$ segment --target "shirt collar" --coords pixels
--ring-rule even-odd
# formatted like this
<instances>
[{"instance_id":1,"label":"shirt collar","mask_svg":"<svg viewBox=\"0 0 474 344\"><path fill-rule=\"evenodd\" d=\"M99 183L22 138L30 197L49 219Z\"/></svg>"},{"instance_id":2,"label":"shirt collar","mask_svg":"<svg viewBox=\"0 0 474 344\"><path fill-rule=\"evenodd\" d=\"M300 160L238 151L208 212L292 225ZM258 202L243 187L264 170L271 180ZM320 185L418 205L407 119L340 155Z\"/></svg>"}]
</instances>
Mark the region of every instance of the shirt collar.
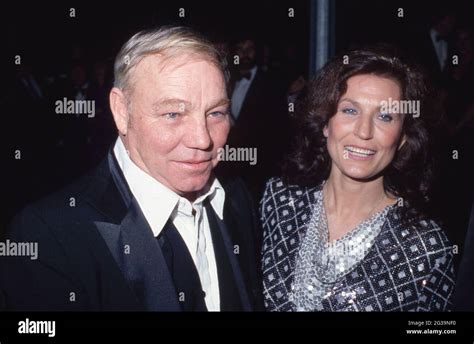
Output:
<instances>
[{"instance_id":1,"label":"shirt collar","mask_svg":"<svg viewBox=\"0 0 474 344\"><path fill-rule=\"evenodd\" d=\"M430 31L430 35L433 43L436 44L436 45L446 43L444 42L446 41L437 39L437 38L439 35L439 34L433 27Z\"/></svg>"},{"instance_id":2,"label":"shirt collar","mask_svg":"<svg viewBox=\"0 0 474 344\"><path fill-rule=\"evenodd\" d=\"M256 64L250 71L251 75L250 82L253 81L253 80L255 77L258 67Z\"/></svg>"},{"instance_id":3,"label":"shirt collar","mask_svg":"<svg viewBox=\"0 0 474 344\"><path fill-rule=\"evenodd\" d=\"M243 78L242 79L237 81L236 85L242 83L246 85L251 83L254 79L258 69L258 66L256 65L250 69L248 73L250 74L250 78L249 79Z\"/></svg>"},{"instance_id":4,"label":"shirt collar","mask_svg":"<svg viewBox=\"0 0 474 344\"><path fill-rule=\"evenodd\" d=\"M118 137L114 147L114 153L127 182L145 217L149 223L155 236L159 235L178 204L187 204L192 207L191 202L177 194L138 167L130 158L124 145L120 137ZM225 197L225 191L217 178L214 178L212 184L203 191L192 204L194 205L201 204L208 197L212 207L221 220L223 220L223 212Z\"/></svg>"}]
</instances>

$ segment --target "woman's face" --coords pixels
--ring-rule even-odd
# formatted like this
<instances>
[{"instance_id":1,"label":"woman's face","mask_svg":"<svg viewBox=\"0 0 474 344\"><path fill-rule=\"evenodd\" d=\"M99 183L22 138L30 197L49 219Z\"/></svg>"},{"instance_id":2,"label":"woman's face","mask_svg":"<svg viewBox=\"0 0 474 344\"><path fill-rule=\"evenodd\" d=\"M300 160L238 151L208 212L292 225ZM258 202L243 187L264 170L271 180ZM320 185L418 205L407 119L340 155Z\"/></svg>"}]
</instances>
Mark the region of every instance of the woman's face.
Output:
<instances>
[{"instance_id":1,"label":"woman's face","mask_svg":"<svg viewBox=\"0 0 474 344\"><path fill-rule=\"evenodd\" d=\"M404 142L401 138L404 116L398 113L386 112L381 112L384 108L384 101L388 103L401 100L401 90L399 84L394 80L370 74L351 76L347 81L347 90L339 100L336 113L329 121L323 132L327 140L327 148L332 161L331 174L336 173L341 174L356 180L367 180L377 175L389 165L398 149Z\"/></svg>"}]
</instances>

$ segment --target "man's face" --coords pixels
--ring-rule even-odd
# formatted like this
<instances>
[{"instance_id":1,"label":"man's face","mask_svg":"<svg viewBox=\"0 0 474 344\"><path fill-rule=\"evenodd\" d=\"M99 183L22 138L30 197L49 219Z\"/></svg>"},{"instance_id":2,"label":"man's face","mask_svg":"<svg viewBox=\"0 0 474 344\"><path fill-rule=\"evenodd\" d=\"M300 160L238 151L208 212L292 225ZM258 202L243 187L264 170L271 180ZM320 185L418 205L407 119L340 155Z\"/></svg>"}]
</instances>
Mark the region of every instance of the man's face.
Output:
<instances>
[{"instance_id":1,"label":"man's face","mask_svg":"<svg viewBox=\"0 0 474 344\"><path fill-rule=\"evenodd\" d=\"M254 41L250 40L247 40L237 43L236 48L236 52L239 57L239 64L242 69L249 69L253 67L255 65L256 61L256 47Z\"/></svg>"},{"instance_id":2,"label":"man's face","mask_svg":"<svg viewBox=\"0 0 474 344\"><path fill-rule=\"evenodd\" d=\"M175 57L166 59L161 55L153 55L146 57L131 71L128 113L129 117L127 127L116 121L131 158L141 169L175 192L186 197L194 197L195 193L203 189L209 181L212 169L218 164L218 150L225 144L230 126L229 113L229 101L227 96L224 78L221 71L213 64L198 56L183 53Z\"/></svg>"}]
</instances>

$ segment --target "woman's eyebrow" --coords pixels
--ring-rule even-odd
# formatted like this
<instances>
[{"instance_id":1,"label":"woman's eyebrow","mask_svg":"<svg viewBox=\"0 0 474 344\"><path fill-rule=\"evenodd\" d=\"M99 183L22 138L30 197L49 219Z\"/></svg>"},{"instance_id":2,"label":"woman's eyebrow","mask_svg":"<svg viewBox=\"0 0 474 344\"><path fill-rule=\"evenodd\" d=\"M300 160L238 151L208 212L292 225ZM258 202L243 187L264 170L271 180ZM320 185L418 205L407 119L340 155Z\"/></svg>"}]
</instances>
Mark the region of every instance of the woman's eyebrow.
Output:
<instances>
[{"instance_id":1,"label":"woman's eyebrow","mask_svg":"<svg viewBox=\"0 0 474 344\"><path fill-rule=\"evenodd\" d=\"M342 98L339 102L339 103L344 101L352 103L353 105L360 106L360 103L357 101L350 98Z\"/></svg>"}]
</instances>

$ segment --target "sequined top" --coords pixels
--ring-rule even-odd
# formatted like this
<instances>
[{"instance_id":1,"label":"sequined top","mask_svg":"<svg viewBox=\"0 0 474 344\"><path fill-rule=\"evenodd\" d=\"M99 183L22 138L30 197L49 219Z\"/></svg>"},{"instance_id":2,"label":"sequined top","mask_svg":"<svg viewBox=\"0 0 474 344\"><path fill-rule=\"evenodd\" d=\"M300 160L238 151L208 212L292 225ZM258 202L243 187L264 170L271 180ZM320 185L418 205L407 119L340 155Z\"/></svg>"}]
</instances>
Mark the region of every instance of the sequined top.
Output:
<instances>
[{"instance_id":1,"label":"sequined top","mask_svg":"<svg viewBox=\"0 0 474 344\"><path fill-rule=\"evenodd\" d=\"M445 234L434 221L420 221L410 227L403 226L399 216L399 204L389 206L364 221L343 237L328 245L328 234L322 201L321 187L307 188L286 185L277 177L268 182L260 207L264 236L262 255L264 297L267 310L277 311L441 311L450 309L454 283L453 255L451 246Z\"/></svg>"}]
</instances>

